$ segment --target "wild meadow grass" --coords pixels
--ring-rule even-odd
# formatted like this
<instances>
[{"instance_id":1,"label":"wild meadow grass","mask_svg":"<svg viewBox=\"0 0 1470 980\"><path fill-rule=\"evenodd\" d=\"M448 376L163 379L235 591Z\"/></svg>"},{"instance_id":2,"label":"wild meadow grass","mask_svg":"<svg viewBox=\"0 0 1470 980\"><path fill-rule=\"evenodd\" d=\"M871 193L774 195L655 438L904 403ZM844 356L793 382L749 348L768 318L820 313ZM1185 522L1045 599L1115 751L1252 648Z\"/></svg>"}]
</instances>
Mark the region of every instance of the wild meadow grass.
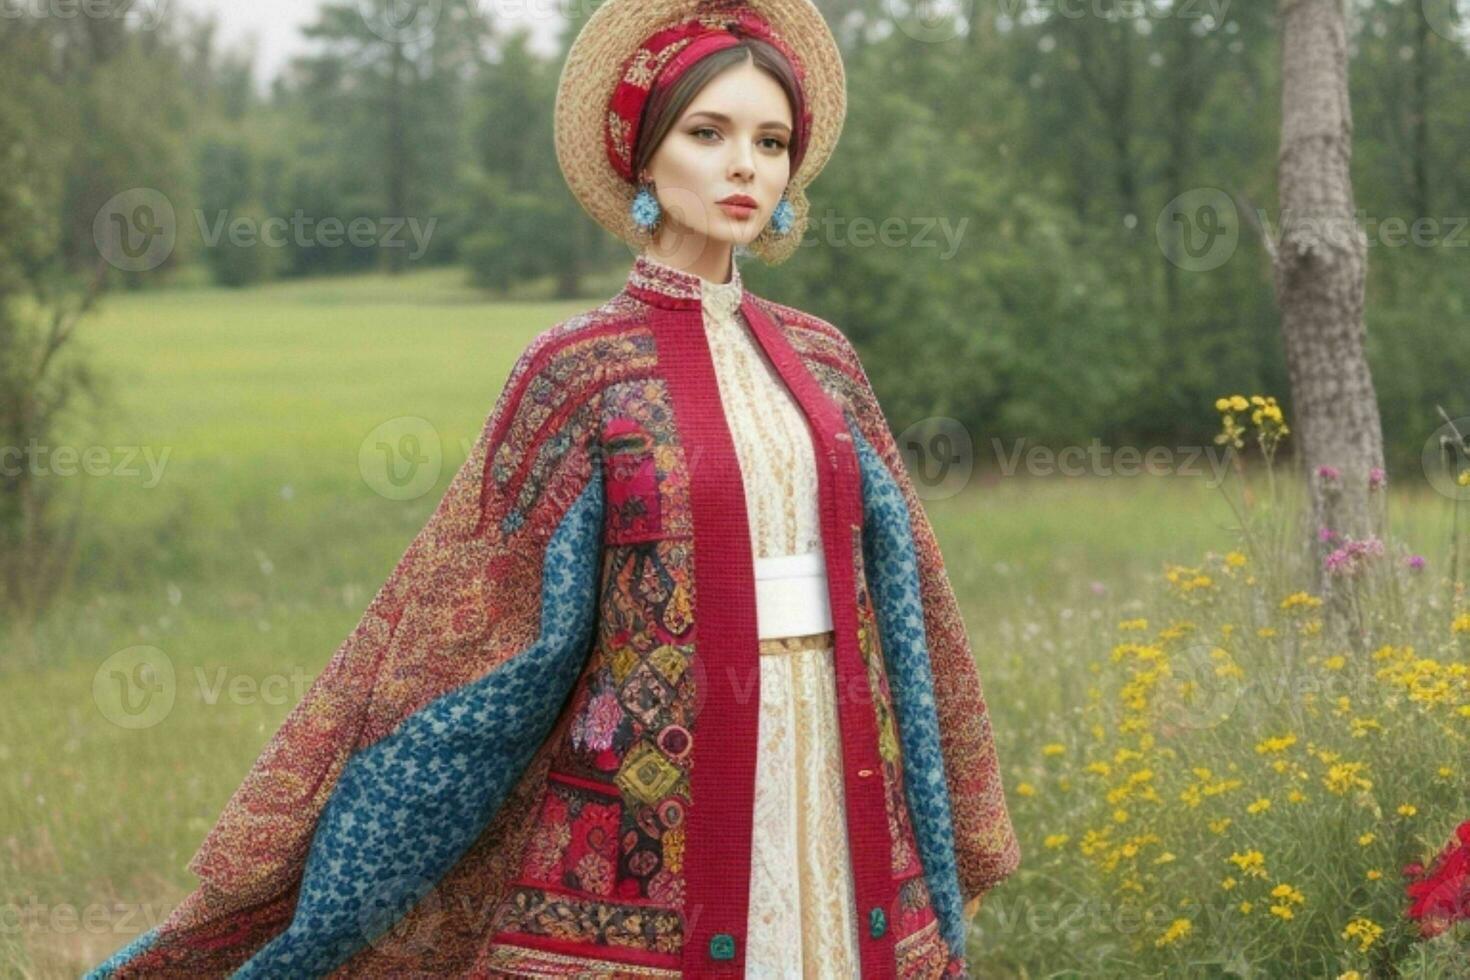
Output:
<instances>
[{"instance_id":1,"label":"wild meadow grass","mask_svg":"<svg viewBox=\"0 0 1470 980\"><path fill-rule=\"evenodd\" d=\"M928 503L981 668L1024 858L1020 872L986 897L970 938L976 976L1242 976L1429 975L1452 942L1418 943L1403 916L1402 864L1426 859L1470 809L1465 776L1465 647L1470 635L1453 627L1462 596L1444 581L1447 502L1421 481L1397 480L1382 490L1394 536L1427 558L1415 573L1386 553L1378 571L1395 576L1403 613L1370 617L1376 641L1366 657L1326 648L1317 605L1293 584L1272 587L1236 531L1238 506L1201 476L1005 477L988 468L960 495ZM354 624L463 459L516 355L536 332L590 303L491 302L442 272L276 285L239 292L201 288L113 297L82 332L114 388L98 426L67 434L69 445L108 447L108 473L65 478L87 507L81 548L68 591L35 627L7 631L0 675L0 975L74 977L159 920L195 883L184 866L268 737ZM139 660L172 671L171 700L118 701L114 671L136 671ZM372 467L385 430L390 449L439 472L408 497Z\"/></svg>"},{"instance_id":2,"label":"wild meadow grass","mask_svg":"<svg viewBox=\"0 0 1470 980\"><path fill-rule=\"evenodd\" d=\"M1443 575L1458 542L1428 537L1432 527L1453 528L1457 502L1416 486L1397 493L1375 472L1370 496L1383 532L1355 543L1329 528L1317 532L1334 545L1324 585L1348 605L1348 643L1330 641L1324 597L1304 587L1300 545L1302 482L1273 471L1271 455L1285 428L1272 402L1259 398L1255 432L1265 451L1217 488L1238 522L1220 545L1164 565L1118 610L1081 631L1059 622L1031 630L1060 670L1013 671L1006 657L987 684L1027 698L1048 681L1069 688L1061 711L1032 713L1027 736L1007 727L1021 722L1007 701L991 698L1006 762L1007 794L1024 849L1020 874L987 899L970 941L980 975L1384 977L1463 977L1470 973L1470 926L1406 918L1405 873L1415 879L1470 813L1467 749L1470 732L1470 625L1464 585ZM1240 396L1221 404L1224 441L1244 445L1237 413L1251 410ZM1441 888L1440 903L1466 916L1463 876ZM1075 608L1065 604L1056 616L1075 622Z\"/></svg>"}]
</instances>

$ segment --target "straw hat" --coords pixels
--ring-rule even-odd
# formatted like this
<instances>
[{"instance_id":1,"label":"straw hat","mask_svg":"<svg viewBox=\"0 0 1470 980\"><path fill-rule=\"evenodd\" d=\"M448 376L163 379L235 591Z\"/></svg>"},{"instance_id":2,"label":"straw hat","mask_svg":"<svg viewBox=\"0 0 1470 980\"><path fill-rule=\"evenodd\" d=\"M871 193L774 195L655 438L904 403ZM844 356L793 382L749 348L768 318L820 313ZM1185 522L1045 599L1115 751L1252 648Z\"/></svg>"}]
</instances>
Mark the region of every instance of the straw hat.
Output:
<instances>
[{"instance_id":1,"label":"straw hat","mask_svg":"<svg viewBox=\"0 0 1470 980\"><path fill-rule=\"evenodd\" d=\"M810 0L607 0L587 19L570 49L560 77L553 114L557 161L572 192L587 213L618 238L634 246L645 246L650 236L633 221L629 208L638 188L628 163L634 148L628 144L628 126L638 120L620 117L613 101L616 92L623 100L631 93L636 105L687 40L665 45L651 54L644 45L656 34L697 20L696 31L731 26L740 35L754 22L760 36L781 48L792 62L804 94L807 138L785 193L797 218L786 235L776 235L769 224L748 248L763 260L773 263L785 260L799 243L805 229L808 205L804 190L828 161L842 129L846 104L845 77L839 48L823 17Z\"/></svg>"}]
</instances>

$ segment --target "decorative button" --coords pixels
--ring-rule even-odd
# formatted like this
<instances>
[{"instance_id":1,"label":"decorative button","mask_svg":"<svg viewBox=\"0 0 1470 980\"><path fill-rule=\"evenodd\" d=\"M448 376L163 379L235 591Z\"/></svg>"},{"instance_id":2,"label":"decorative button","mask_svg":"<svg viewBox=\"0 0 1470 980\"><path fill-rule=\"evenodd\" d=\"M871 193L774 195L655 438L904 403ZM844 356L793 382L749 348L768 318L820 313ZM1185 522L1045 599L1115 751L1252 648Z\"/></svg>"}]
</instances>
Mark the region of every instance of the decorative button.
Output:
<instances>
[{"instance_id":1,"label":"decorative button","mask_svg":"<svg viewBox=\"0 0 1470 980\"><path fill-rule=\"evenodd\" d=\"M858 776L866 778L872 776L874 772L871 768L863 768L858 771Z\"/></svg>"},{"instance_id":2,"label":"decorative button","mask_svg":"<svg viewBox=\"0 0 1470 980\"><path fill-rule=\"evenodd\" d=\"M870 934L872 938L879 938L883 936L886 931L886 915L881 907L870 908L869 919Z\"/></svg>"},{"instance_id":3,"label":"decorative button","mask_svg":"<svg viewBox=\"0 0 1470 980\"><path fill-rule=\"evenodd\" d=\"M734 937L728 933L717 933L710 938L710 955L712 959L721 960L732 960L735 956L735 948ZM881 915L881 910L874 909L878 911Z\"/></svg>"}]
</instances>

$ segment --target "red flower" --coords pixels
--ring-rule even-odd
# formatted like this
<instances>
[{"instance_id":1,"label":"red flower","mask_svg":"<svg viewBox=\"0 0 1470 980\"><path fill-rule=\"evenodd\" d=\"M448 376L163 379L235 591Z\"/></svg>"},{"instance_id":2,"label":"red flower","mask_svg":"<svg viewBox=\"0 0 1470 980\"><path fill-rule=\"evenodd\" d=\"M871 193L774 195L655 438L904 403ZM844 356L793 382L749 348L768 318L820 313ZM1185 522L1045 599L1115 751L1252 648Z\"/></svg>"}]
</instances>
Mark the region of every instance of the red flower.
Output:
<instances>
[{"instance_id":1,"label":"red flower","mask_svg":"<svg viewBox=\"0 0 1470 980\"><path fill-rule=\"evenodd\" d=\"M1406 915L1420 923L1421 936L1427 938L1440 934L1458 920L1470 920L1470 819L1459 824L1454 838L1441 851L1428 875L1407 885L1406 892L1413 902Z\"/></svg>"}]
</instances>

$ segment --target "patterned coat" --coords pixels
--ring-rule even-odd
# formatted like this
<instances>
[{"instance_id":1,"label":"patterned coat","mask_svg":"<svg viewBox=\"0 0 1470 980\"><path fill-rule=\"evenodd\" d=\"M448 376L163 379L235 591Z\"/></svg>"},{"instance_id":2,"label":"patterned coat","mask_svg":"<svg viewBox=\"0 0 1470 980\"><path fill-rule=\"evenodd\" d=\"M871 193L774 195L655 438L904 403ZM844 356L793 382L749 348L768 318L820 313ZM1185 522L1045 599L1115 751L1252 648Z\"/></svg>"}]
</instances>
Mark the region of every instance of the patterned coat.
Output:
<instances>
[{"instance_id":1,"label":"patterned coat","mask_svg":"<svg viewBox=\"0 0 1470 980\"><path fill-rule=\"evenodd\" d=\"M202 882L164 922L118 952L89 976L740 976L743 968L760 693L753 564L742 483L702 323L698 277L636 257L624 289L603 305L544 330L521 355L464 465L359 622L272 738L188 866ZM831 323L746 292L740 310L809 421L819 464L819 504L831 599L848 830L865 978L965 975L963 904L1011 874L1020 863L980 679L935 537L856 352Z\"/></svg>"}]
</instances>

